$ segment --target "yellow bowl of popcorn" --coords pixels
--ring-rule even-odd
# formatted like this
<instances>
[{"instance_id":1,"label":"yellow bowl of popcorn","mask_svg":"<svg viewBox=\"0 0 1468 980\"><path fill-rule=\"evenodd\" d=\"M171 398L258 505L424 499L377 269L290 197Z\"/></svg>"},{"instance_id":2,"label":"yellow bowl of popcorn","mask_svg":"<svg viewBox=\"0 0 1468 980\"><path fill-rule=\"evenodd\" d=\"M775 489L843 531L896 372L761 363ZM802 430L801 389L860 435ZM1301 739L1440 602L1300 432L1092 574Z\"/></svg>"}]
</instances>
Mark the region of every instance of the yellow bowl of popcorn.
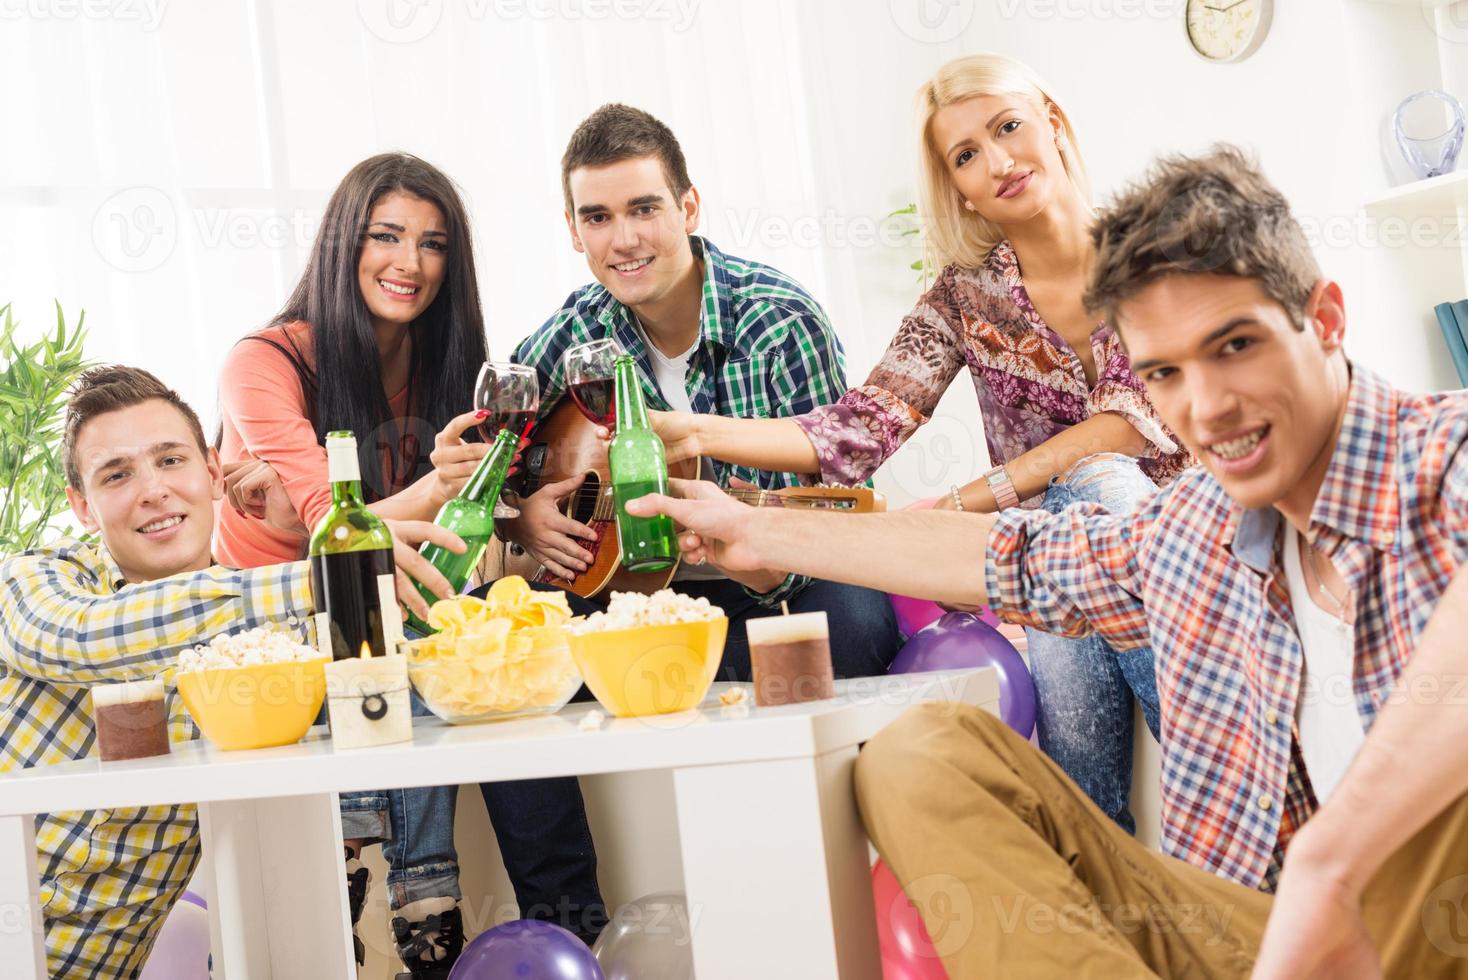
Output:
<instances>
[{"instance_id":1,"label":"yellow bowl of popcorn","mask_svg":"<svg viewBox=\"0 0 1468 980\"><path fill-rule=\"evenodd\" d=\"M559 711L579 689L582 680L571 657L565 623L571 618L564 594L533 591L519 576L509 576L496 582L485 599L463 596L436 602L427 621L439 632L404 644L411 682L429 709L438 717L453 724L475 723Z\"/></svg>"},{"instance_id":2,"label":"yellow bowl of popcorn","mask_svg":"<svg viewBox=\"0 0 1468 980\"><path fill-rule=\"evenodd\" d=\"M254 630L183 654L175 676L178 693L195 722L212 744L223 750L255 749L291 744L303 737L319 714L326 692L324 666L327 661L311 648L296 644L283 634Z\"/></svg>"},{"instance_id":3,"label":"yellow bowl of popcorn","mask_svg":"<svg viewBox=\"0 0 1468 980\"><path fill-rule=\"evenodd\" d=\"M720 666L729 623L721 610L702 599L694 599L665 590L650 596L625 593L614 593L607 612L574 623L570 639L571 653L589 689L608 712L621 718L680 712L696 708L706 696Z\"/></svg>"}]
</instances>

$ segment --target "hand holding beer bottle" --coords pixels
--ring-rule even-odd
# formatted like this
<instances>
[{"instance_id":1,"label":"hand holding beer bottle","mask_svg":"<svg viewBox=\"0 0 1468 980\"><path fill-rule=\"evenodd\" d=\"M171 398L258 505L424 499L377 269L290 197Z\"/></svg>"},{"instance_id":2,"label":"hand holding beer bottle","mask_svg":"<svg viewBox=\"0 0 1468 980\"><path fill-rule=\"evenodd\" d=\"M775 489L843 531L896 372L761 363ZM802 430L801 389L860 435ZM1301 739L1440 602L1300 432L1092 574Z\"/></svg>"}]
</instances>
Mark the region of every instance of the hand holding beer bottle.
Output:
<instances>
[{"instance_id":1,"label":"hand holding beer bottle","mask_svg":"<svg viewBox=\"0 0 1468 980\"><path fill-rule=\"evenodd\" d=\"M494 509L517 451L520 431L512 427L500 429L488 455L484 457L458 496L448 501L440 509L433 523L458 535L468 547L463 553L456 553L433 542L425 542L419 553L446 578L455 593L460 592L477 566L494 531ZM409 626L423 634L435 632L428 624L410 611L408 619ZM431 604L439 598L423 584L417 584L418 592Z\"/></svg>"},{"instance_id":2,"label":"hand holding beer bottle","mask_svg":"<svg viewBox=\"0 0 1468 980\"><path fill-rule=\"evenodd\" d=\"M663 515L640 517L628 515L626 502L651 493L668 494L668 475L663 443L650 426L646 407L636 374L634 357L624 354L615 361L615 389L616 429L608 449L609 465L617 513L617 525L622 564L629 570L638 572L667 570L675 563L678 553L672 519Z\"/></svg>"}]
</instances>

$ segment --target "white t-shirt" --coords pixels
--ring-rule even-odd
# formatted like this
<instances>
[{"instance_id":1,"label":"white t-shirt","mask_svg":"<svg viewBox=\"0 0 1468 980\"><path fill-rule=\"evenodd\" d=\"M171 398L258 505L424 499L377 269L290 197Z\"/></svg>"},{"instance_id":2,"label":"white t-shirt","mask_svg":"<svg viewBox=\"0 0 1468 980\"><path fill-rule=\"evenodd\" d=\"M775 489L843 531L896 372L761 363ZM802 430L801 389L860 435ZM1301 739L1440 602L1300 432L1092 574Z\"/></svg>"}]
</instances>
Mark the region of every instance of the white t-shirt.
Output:
<instances>
[{"instance_id":1,"label":"white t-shirt","mask_svg":"<svg viewBox=\"0 0 1468 980\"><path fill-rule=\"evenodd\" d=\"M1297 631L1304 653L1301 689L1296 714L1301 750L1318 802L1323 804L1334 791L1364 741L1364 731L1356 705L1352 683L1354 638L1352 626L1321 608L1310 593L1303 570L1301 549L1308 546L1293 526L1288 526L1284 552L1285 570Z\"/></svg>"},{"instance_id":2,"label":"white t-shirt","mask_svg":"<svg viewBox=\"0 0 1468 980\"><path fill-rule=\"evenodd\" d=\"M692 355L697 346L698 340L680 355L669 357L663 354L649 339L639 323L636 328L649 353L655 379L663 396L673 410L693 413L691 400L686 387L686 380ZM709 565L697 566L684 562L679 567L674 577L674 581L722 579L724 575ZM700 479L717 483L717 478L711 460L704 456L700 461Z\"/></svg>"}]
</instances>

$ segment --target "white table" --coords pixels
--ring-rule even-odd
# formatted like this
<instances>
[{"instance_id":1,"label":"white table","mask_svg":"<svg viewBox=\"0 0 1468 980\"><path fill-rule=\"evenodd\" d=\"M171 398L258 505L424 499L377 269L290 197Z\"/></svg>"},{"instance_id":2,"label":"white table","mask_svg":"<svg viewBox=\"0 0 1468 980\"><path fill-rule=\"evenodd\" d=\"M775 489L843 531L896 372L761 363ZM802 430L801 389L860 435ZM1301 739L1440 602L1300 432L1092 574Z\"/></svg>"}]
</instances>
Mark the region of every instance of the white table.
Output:
<instances>
[{"instance_id":1,"label":"white table","mask_svg":"<svg viewBox=\"0 0 1468 980\"><path fill-rule=\"evenodd\" d=\"M966 702L998 712L998 685L992 669L841 681L833 700L769 709L719 706L720 683L699 710L646 719L609 719L596 731L579 728L594 703L572 705L555 715L459 728L420 718L413 744L337 752L322 728L295 745L258 751L220 752L202 741L175 746L170 757L105 764L92 759L17 773L0 779L0 959L10 980L44 979L32 815L44 812L196 802L214 873L209 901L216 979L355 978L342 867L338 792L662 769L673 770L687 899L696 924L692 947L699 980L788 977L881 980L866 844L850 782L858 747L913 704L934 700Z\"/></svg>"}]
</instances>

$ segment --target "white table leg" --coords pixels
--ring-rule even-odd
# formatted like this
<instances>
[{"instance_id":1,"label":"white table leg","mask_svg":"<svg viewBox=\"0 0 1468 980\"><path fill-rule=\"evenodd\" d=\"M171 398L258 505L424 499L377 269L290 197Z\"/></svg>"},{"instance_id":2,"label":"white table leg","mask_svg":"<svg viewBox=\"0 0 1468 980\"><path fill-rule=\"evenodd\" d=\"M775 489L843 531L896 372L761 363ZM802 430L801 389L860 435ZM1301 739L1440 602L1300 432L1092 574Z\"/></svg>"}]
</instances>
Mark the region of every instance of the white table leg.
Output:
<instances>
[{"instance_id":1,"label":"white table leg","mask_svg":"<svg viewBox=\"0 0 1468 980\"><path fill-rule=\"evenodd\" d=\"M335 793L200 805L205 846L212 854L214 870L209 900L216 980L248 980L304 977L351 980L356 977L342 862L343 845Z\"/></svg>"},{"instance_id":2,"label":"white table leg","mask_svg":"<svg viewBox=\"0 0 1468 980\"><path fill-rule=\"evenodd\" d=\"M33 816L0 817L0 963L5 964L4 975L15 980L46 980L48 975L44 947L44 922L40 905Z\"/></svg>"},{"instance_id":3,"label":"white table leg","mask_svg":"<svg viewBox=\"0 0 1468 980\"><path fill-rule=\"evenodd\" d=\"M812 758L685 768L674 771L679 823L696 970L699 980L748 980L759 977L797 977L808 980L881 980L866 837L860 822L852 787L856 746Z\"/></svg>"}]
</instances>

